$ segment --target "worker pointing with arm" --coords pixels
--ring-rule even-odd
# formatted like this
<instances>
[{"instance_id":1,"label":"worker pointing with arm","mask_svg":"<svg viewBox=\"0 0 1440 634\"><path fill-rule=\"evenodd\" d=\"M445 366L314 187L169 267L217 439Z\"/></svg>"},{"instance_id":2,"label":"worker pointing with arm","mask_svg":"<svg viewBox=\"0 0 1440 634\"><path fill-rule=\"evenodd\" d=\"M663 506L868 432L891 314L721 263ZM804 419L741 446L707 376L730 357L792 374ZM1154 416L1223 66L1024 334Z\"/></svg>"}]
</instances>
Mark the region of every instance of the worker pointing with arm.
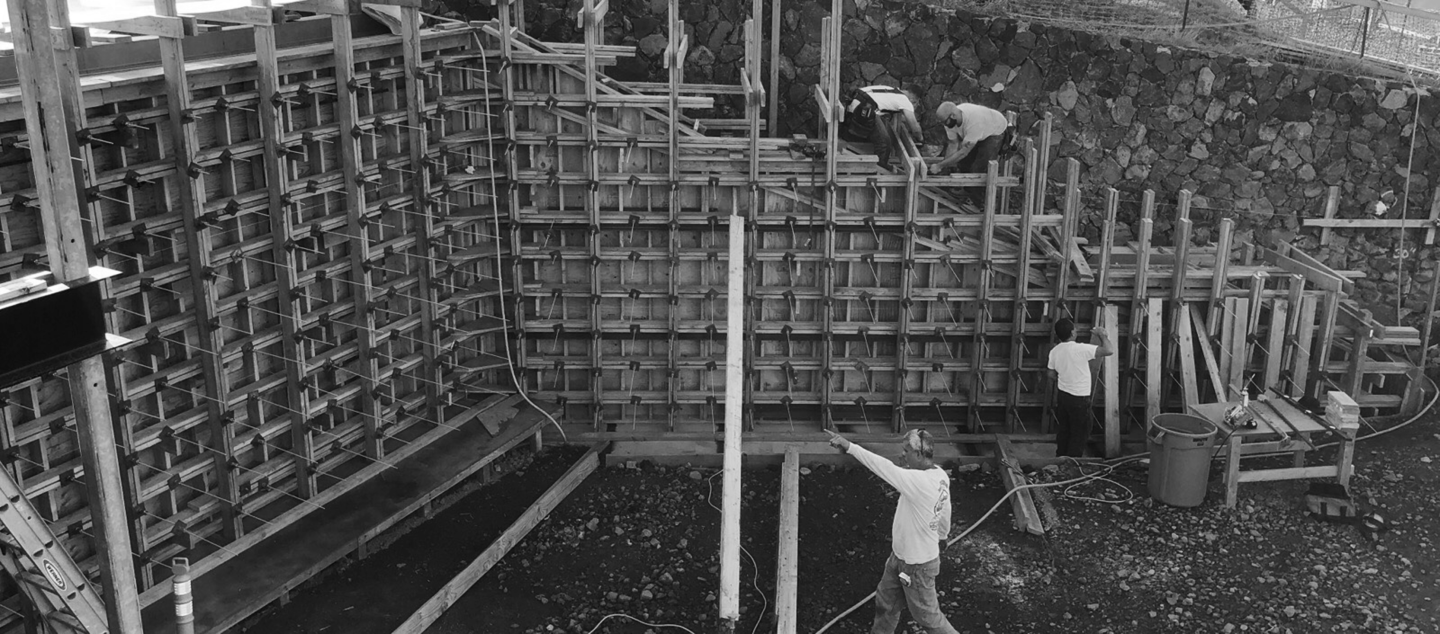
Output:
<instances>
[{"instance_id":1,"label":"worker pointing with arm","mask_svg":"<svg viewBox=\"0 0 1440 634\"><path fill-rule=\"evenodd\" d=\"M1056 416L1057 420L1056 457L1083 457L1092 426L1092 413L1091 396L1093 383L1090 365L1091 360L1105 357L1114 353L1105 328L1096 328L1092 330L1100 342L1099 346L1075 342L1074 323L1070 318L1062 318L1054 324L1055 336L1062 341L1050 351L1048 363L1049 376L1057 391Z\"/></svg>"},{"instance_id":2,"label":"worker pointing with arm","mask_svg":"<svg viewBox=\"0 0 1440 634\"><path fill-rule=\"evenodd\" d=\"M940 567L940 543L948 538L951 521L950 481L944 469L934 464L934 441L930 434L922 430L911 430L902 437L900 465L867 450L830 430L830 444L846 452L898 491L900 495L892 524L892 553L887 560L876 593L876 611L870 634L892 634L898 625L902 606L908 605L911 616L928 634L958 634L939 609L936 582Z\"/></svg>"}]
</instances>

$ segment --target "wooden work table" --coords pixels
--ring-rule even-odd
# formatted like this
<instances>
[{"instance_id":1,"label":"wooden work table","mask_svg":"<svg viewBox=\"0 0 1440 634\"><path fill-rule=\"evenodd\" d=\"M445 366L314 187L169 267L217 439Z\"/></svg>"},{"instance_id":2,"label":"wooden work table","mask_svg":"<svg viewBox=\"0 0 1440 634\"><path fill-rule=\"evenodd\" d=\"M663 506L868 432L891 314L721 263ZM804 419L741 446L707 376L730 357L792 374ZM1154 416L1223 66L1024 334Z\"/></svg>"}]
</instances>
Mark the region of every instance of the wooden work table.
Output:
<instances>
[{"instance_id":1,"label":"wooden work table","mask_svg":"<svg viewBox=\"0 0 1440 634\"><path fill-rule=\"evenodd\" d=\"M1356 427L1339 428L1309 415L1282 399L1251 400L1246 409L1257 422L1256 428L1232 428L1224 423L1225 413L1242 402L1236 401L1191 405L1190 413L1215 423L1219 429L1217 442L1224 444L1225 505L1233 508L1236 503L1239 483L1246 482L1323 478L1334 478L1342 485L1347 485L1351 474ZM1334 434L1341 445L1334 464L1319 466L1305 466L1305 453L1315 448L1315 436ZM1241 470L1241 460L1247 455L1293 452L1293 467L1283 468Z\"/></svg>"}]
</instances>

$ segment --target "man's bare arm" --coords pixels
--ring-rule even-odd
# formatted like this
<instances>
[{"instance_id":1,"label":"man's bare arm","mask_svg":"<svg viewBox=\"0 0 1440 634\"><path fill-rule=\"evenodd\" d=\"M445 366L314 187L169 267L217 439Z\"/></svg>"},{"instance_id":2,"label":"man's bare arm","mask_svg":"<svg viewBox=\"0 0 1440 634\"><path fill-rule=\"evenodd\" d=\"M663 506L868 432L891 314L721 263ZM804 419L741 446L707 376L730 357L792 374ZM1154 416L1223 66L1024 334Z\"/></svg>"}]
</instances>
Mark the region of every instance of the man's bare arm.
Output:
<instances>
[{"instance_id":1,"label":"man's bare arm","mask_svg":"<svg viewBox=\"0 0 1440 634\"><path fill-rule=\"evenodd\" d=\"M1101 327L1093 329L1095 334L1100 340L1099 346L1095 354L1095 358L1101 358L1115 354L1109 338L1106 328Z\"/></svg>"},{"instance_id":2,"label":"man's bare arm","mask_svg":"<svg viewBox=\"0 0 1440 634\"><path fill-rule=\"evenodd\" d=\"M974 147L975 143L965 142L960 145L958 149L941 160L935 167L943 169L958 162L966 157Z\"/></svg>"}]
</instances>

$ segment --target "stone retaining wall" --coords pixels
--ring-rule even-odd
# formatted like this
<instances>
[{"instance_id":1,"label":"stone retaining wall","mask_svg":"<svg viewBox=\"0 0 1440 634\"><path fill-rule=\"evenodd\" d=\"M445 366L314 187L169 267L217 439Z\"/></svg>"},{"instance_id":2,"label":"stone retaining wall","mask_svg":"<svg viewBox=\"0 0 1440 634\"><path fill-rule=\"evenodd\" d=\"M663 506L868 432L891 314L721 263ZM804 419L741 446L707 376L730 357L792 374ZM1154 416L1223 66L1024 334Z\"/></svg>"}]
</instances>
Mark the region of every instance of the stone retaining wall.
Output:
<instances>
[{"instance_id":1,"label":"stone retaining wall","mask_svg":"<svg viewBox=\"0 0 1440 634\"><path fill-rule=\"evenodd\" d=\"M1356 284L1359 299L1382 314L1393 313L1398 285L1404 285L1406 322L1415 323L1424 309L1439 250L1419 243L1424 232L1410 231L1402 244L1398 230L1336 230L1323 247L1316 229L1300 230L1299 218L1321 216L1328 185L1340 186L1340 217L1373 217L1374 203L1390 190L1398 199L1381 218L1400 218L1408 190L1408 217L1427 217L1440 179L1440 106L1435 98L1401 84L1096 35L1007 19L994 19L893 0L854 0L845 6L842 81L846 88L879 82L909 88L918 95L922 121L932 153L945 138L932 112L945 99L966 99L1018 113L1022 133L1029 134L1046 112L1054 116L1052 184L1063 178L1065 158L1080 160L1087 213L1082 230L1097 239L1099 206L1105 186L1122 190L1121 229L1136 227L1140 191L1154 189L1161 204L1156 217L1157 243L1168 244L1179 189L1192 190L1195 243L1213 242L1220 217L1233 217L1242 232L1265 245L1287 240L1341 269L1360 269L1370 274ZM815 131L817 118L811 91L818 79L821 20L829 14L828 2L794 1L783 3L779 93L781 134ZM691 36L687 81L736 83L743 56L741 33L751 5L735 0L684 3L682 12ZM607 44L636 44L639 54L612 71L616 78L661 80L660 55L666 45L664 0L615 0L607 21ZM530 31L548 39L575 40L573 16L580 2L552 3L531 9ZM1419 134L1413 135L1419 102Z\"/></svg>"}]
</instances>

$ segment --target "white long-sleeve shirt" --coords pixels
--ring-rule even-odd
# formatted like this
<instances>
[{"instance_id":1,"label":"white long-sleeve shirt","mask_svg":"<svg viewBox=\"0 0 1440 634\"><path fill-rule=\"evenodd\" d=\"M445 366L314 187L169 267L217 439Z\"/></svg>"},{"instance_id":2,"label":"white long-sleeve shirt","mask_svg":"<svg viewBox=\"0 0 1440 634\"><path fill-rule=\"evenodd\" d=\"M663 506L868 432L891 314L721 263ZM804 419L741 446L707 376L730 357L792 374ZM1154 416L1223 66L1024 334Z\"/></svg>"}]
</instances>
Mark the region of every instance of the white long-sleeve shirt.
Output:
<instances>
[{"instance_id":1,"label":"white long-sleeve shirt","mask_svg":"<svg viewBox=\"0 0 1440 634\"><path fill-rule=\"evenodd\" d=\"M951 504L949 479L944 469L937 466L923 470L902 468L888 459L877 455L852 442L847 452L896 489L900 495L892 525L892 549L897 558L909 564L923 564L939 557L939 541L947 538L951 524Z\"/></svg>"}]
</instances>

